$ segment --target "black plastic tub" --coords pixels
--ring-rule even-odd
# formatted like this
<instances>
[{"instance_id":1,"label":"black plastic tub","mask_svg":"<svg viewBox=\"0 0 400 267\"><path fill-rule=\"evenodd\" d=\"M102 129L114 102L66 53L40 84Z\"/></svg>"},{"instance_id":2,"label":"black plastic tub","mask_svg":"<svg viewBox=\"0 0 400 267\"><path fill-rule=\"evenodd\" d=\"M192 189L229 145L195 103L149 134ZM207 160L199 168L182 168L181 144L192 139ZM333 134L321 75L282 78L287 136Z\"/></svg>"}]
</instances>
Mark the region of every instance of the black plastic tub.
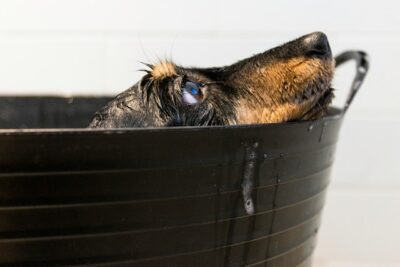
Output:
<instances>
[{"instance_id":1,"label":"black plastic tub","mask_svg":"<svg viewBox=\"0 0 400 267\"><path fill-rule=\"evenodd\" d=\"M319 121L230 127L179 127L175 128L98 130L84 129L93 113L107 102L109 98L73 98L2 97L0 103L0 143L0 266L164 266L206 267L235 266L311 266L311 255L314 248L330 172L334 160L335 148L345 109L332 109L327 117ZM342 61L352 58L357 59L359 69L348 104L350 103L366 72L367 66L363 53L349 52L343 56Z\"/></svg>"}]
</instances>

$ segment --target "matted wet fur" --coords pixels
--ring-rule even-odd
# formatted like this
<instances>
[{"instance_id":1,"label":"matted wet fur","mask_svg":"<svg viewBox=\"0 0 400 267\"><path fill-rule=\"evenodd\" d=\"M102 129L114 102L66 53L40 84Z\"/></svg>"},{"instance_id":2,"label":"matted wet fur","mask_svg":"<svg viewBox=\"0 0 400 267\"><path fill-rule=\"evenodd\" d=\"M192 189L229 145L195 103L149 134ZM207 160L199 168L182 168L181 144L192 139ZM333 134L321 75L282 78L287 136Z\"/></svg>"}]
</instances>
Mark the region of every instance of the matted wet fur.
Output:
<instances>
[{"instance_id":1,"label":"matted wet fur","mask_svg":"<svg viewBox=\"0 0 400 267\"><path fill-rule=\"evenodd\" d=\"M315 32L265 52L240 61L229 66L209 68L186 68L165 60L153 65L147 65L149 69L139 82L118 96L102 109L96 113L89 127L96 128L154 127L169 126L186 126L226 125L272 123L296 120L314 120L323 116L333 97L333 91L330 87L334 71L334 62L326 35L319 32Z\"/></svg>"}]
</instances>

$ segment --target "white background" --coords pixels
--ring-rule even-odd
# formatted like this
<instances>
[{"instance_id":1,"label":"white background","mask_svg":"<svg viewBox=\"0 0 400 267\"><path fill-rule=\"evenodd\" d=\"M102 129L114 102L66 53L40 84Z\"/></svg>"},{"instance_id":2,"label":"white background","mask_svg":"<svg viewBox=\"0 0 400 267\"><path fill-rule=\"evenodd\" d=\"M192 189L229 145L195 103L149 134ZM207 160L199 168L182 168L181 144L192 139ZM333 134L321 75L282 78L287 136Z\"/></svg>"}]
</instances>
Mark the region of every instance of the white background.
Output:
<instances>
[{"instance_id":1,"label":"white background","mask_svg":"<svg viewBox=\"0 0 400 267\"><path fill-rule=\"evenodd\" d=\"M347 49L362 49L370 53L371 67L368 78L347 115L341 134L328 200L319 237L319 244L314 258L317 267L400 266L400 146L400 88L399 84L400 38L400 7L397 0L365 1L338 0L334 1L311 0L301 1L256 1L208 0L196 1L164 0L142 1L108 0L0 0L0 94L14 95L18 94L85 95L114 94L128 88L143 74L136 70L143 68L139 61L151 62L161 58L172 58L179 64L191 66L212 66L228 64L315 30L323 31L328 35L334 54ZM339 96L345 94L352 72L351 66L337 73L335 84Z\"/></svg>"}]
</instances>

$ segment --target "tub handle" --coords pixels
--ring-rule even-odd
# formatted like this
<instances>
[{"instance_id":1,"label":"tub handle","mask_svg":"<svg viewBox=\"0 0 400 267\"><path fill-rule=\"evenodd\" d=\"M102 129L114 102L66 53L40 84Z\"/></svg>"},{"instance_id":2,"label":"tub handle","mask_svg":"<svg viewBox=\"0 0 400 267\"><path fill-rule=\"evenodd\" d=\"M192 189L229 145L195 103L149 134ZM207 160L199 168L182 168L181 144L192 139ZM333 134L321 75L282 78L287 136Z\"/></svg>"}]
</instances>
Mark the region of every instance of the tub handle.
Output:
<instances>
[{"instance_id":1,"label":"tub handle","mask_svg":"<svg viewBox=\"0 0 400 267\"><path fill-rule=\"evenodd\" d=\"M345 105L342 110L343 115L346 112L362 84L365 78L369 68L369 61L368 56L365 52L361 51L347 51L342 53L335 57L336 67L337 67L346 62L350 60L356 60L356 74L353 80L350 90L349 94L346 100Z\"/></svg>"}]
</instances>

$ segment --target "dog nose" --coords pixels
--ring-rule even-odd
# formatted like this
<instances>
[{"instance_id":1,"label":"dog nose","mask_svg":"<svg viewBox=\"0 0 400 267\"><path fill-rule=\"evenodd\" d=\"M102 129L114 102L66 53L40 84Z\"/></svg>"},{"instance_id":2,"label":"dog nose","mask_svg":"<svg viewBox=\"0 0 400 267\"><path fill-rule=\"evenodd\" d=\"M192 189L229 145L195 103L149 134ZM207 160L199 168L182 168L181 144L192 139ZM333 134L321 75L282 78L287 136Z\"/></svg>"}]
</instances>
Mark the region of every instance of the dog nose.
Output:
<instances>
[{"instance_id":1,"label":"dog nose","mask_svg":"<svg viewBox=\"0 0 400 267\"><path fill-rule=\"evenodd\" d=\"M307 54L314 56L325 57L331 57L332 55L331 49L326 35L324 33L320 32L316 32L306 36L304 41L306 45L307 49Z\"/></svg>"}]
</instances>

